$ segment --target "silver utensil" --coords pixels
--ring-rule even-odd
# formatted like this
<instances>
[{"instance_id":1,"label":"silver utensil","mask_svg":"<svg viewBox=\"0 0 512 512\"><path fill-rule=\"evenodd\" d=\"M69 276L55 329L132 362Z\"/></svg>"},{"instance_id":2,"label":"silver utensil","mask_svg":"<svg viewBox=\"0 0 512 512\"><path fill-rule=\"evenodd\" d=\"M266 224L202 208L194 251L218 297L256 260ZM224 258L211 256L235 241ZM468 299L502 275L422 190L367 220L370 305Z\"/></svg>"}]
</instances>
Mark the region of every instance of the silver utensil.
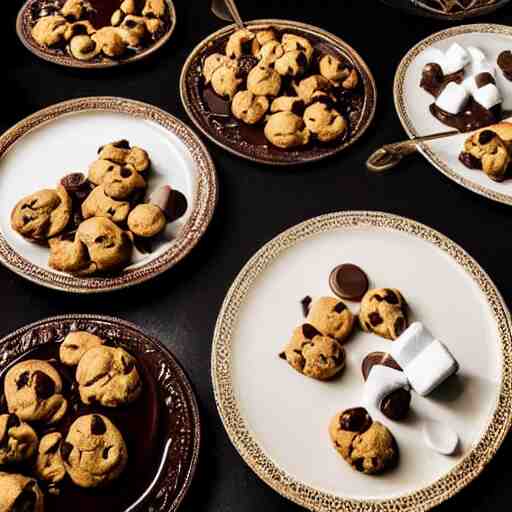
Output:
<instances>
[{"instance_id":1,"label":"silver utensil","mask_svg":"<svg viewBox=\"0 0 512 512\"><path fill-rule=\"evenodd\" d=\"M368 159L366 163L367 168L372 172L379 173L389 170L397 166L402 160L406 156L413 154L417 149L419 143L441 139L460 134L456 129L448 132L443 132L415 138L405 141L384 145L373 153Z\"/></svg>"},{"instance_id":2,"label":"silver utensil","mask_svg":"<svg viewBox=\"0 0 512 512\"><path fill-rule=\"evenodd\" d=\"M225 21L233 22L234 21L239 28L242 29L245 27L235 3L235 0L212 0L211 10L217 17Z\"/></svg>"}]
</instances>

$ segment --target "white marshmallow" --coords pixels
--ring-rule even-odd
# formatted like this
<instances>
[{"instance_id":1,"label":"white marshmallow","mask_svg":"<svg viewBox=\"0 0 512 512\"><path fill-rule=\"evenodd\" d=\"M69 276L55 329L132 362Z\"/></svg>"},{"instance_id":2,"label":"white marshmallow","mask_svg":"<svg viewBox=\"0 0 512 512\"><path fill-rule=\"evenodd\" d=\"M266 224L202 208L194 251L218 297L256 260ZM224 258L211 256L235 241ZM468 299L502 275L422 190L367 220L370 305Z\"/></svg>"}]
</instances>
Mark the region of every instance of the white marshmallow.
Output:
<instances>
[{"instance_id":1,"label":"white marshmallow","mask_svg":"<svg viewBox=\"0 0 512 512\"><path fill-rule=\"evenodd\" d=\"M474 100L488 110L497 105L502 103L502 98L499 89L493 84L488 84L476 90L473 94Z\"/></svg>"},{"instance_id":2,"label":"white marshmallow","mask_svg":"<svg viewBox=\"0 0 512 512\"><path fill-rule=\"evenodd\" d=\"M444 63L443 70L445 74L451 74L461 70L470 63L471 57L467 50L457 43L453 43L450 47L446 52L444 58Z\"/></svg>"},{"instance_id":3,"label":"white marshmallow","mask_svg":"<svg viewBox=\"0 0 512 512\"><path fill-rule=\"evenodd\" d=\"M411 386L419 395L426 396L450 376L458 371L460 366L444 344L434 338L430 332L419 322L414 322L392 345L390 354L401 367Z\"/></svg>"},{"instance_id":4,"label":"white marshmallow","mask_svg":"<svg viewBox=\"0 0 512 512\"><path fill-rule=\"evenodd\" d=\"M469 94L473 95L474 93L478 88L478 87L475 80L475 75L472 75L464 80L462 84L464 88L468 91Z\"/></svg>"},{"instance_id":5,"label":"white marshmallow","mask_svg":"<svg viewBox=\"0 0 512 512\"><path fill-rule=\"evenodd\" d=\"M474 64L483 62L487 60L487 58L485 54L480 48L472 46L468 46L470 47L467 47L467 51L470 55L472 60L473 66Z\"/></svg>"},{"instance_id":6,"label":"white marshmallow","mask_svg":"<svg viewBox=\"0 0 512 512\"><path fill-rule=\"evenodd\" d=\"M382 401L385 398L392 392L402 388L409 389L409 384L404 372L382 365L375 365L371 370L365 383L363 395L363 399L367 405L379 409Z\"/></svg>"},{"instance_id":7,"label":"white marshmallow","mask_svg":"<svg viewBox=\"0 0 512 512\"><path fill-rule=\"evenodd\" d=\"M458 364L444 344L437 340L433 340L423 351L403 369L413 389L420 395L425 396L429 394L445 380L458 371Z\"/></svg>"},{"instance_id":8,"label":"white marshmallow","mask_svg":"<svg viewBox=\"0 0 512 512\"><path fill-rule=\"evenodd\" d=\"M433 450L444 455L450 455L455 452L459 444L459 438L456 432L448 426L436 421L428 420L423 426L423 433L426 444Z\"/></svg>"},{"instance_id":9,"label":"white marshmallow","mask_svg":"<svg viewBox=\"0 0 512 512\"><path fill-rule=\"evenodd\" d=\"M473 66L473 71L475 75L486 72L490 73L495 79L496 77L496 67L488 62L489 61L484 61L476 63Z\"/></svg>"},{"instance_id":10,"label":"white marshmallow","mask_svg":"<svg viewBox=\"0 0 512 512\"><path fill-rule=\"evenodd\" d=\"M453 82L449 82L438 97L435 102L438 107L446 112L453 114L457 114L463 109L467 102L470 95L464 86Z\"/></svg>"}]
</instances>

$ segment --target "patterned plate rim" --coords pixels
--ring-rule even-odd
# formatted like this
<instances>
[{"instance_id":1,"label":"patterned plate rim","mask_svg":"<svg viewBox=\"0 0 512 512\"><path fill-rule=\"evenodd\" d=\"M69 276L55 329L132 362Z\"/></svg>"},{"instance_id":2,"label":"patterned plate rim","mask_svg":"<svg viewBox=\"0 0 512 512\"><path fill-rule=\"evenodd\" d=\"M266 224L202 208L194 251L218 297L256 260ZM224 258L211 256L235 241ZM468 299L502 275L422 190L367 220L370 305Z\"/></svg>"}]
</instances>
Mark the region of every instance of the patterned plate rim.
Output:
<instances>
[{"instance_id":1,"label":"patterned plate rim","mask_svg":"<svg viewBox=\"0 0 512 512\"><path fill-rule=\"evenodd\" d=\"M103 96L80 98L59 103L39 111L24 119L0 136L0 158L23 136L32 130L64 115L90 111L122 113L144 120L152 121L179 138L189 151L197 167L198 179L195 206L187 222L182 228L180 234L165 252L140 267L126 271L116 277L77 277L45 269L30 262L17 253L9 244L0 231L0 262L24 278L41 285L58 290L75 293L96 293L112 291L147 281L172 267L187 255L200 240L212 219L218 196L218 187L215 166L208 151L197 135L185 124L170 114L154 106L138 101L124 98Z\"/></svg>"},{"instance_id":2,"label":"patterned plate rim","mask_svg":"<svg viewBox=\"0 0 512 512\"><path fill-rule=\"evenodd\" d=\"M495 24L472 24L450 28L436 33L417 43L405 56L400 63L395 75L393 91L395 107L399 118L405 130L410 138L420 135L414 127L406 108L404 98L404 88L406 73L413 60L423 51L433 44L457 35L471 33L495 34L507 36L512 36L512 28L507 26ZM427 144L423 143L418 146L422 154L442 173L463 187L497 202L512 205L512 194L508 195L494 191L486 187L473 182L457 173L437 156L435 152L431 150Z\"/></svg>"},{"instance_id":3,"label":"patterned plate rim","mask_svg":"<svg viewBox=\"0 0 512 512\"><path fill-rule=\"evenodd\" d=\"M248 27L262 25L272 25L288 27L310 32L327 39L332 44L339 46L349 53L363 75L365 87L365 104L362 114L359 128L356 134L337 148L324 154L295 161L273 161L248 155L243 152L232 148L220 141L202 126L201 122L196 117L190 107L191 102L186 85L186 77L193 61L203 50L208 44L216 39L225 35L235 29L236 25L232 24L220 29L204 39L194 48L183 66L180 81L180 95L182 104L186 112L197 128L209 139L223 149L244 159L267 165L280 166L300 165L317 161L330 157L349 147L355 143L364 135L371 124L375 116L377 100L377 89L375 80L366 62L356 50L342 39L327 31L308 24L295 21L276 19L251 20L244 24Z\"/></svg>"},{"instance_id":4,"label":"patterned plate rim","mask_svg":"<svg viewBox=\"0 0 512 512\"><path fill-rule=\"evenodd\" d=\"M281 495L304 507L317 512L415 512L432 508L456 494L478 476L500 447L512 423L512 338L510 314L499 292L487 274L473 258L461 247L434 229L407 218L381 212L359 211L348 211L328 214L308 220L285 231L263 246L241 270L228 292L220 312L213 337L212 358L212 379L216 404L228 436L243 459L258 476ZM231 339L239 310L249 290L259 275L282 253L296 244L318 234L340 228L351 229L369 227L406 233L430 243L443 251L460 265L473 280L485 296L496 320L502 352L501 387L495 410L485 431L478 442L459 464L448 473L429 486L406 495L380 500L362 500L348 499L318 490L299 481L275 465L270 456L265 453L251 432L240 412L231 378Z\"/></svg>"},{"instance_id":5,"label":"patterned plate rim","mask_svg":"<svg viewBox=\"0 0 512 512\"><path fill-rule=\"evenodd\" d=\"M44 60L54 64L61 65L66 67L84 69L99 69L110 68L128 64L144 59L160 49L171 37L175 29L177 20L176 15L176 11L173 0L166 0L169 7L171 21L171 25L166 33L153 45L130 58L117 61L114 60L101 62L93 62L81 61L65 54L61 55L54 54L48 51L35 42L27 30L25 15L27 10L36 0L27 0L20 10L17 17L16 24L16 32L18 37L22 43L31 53Z\"/></svg>"},{"instance_id":6,"label":"patterned plate rim","mask_svg":"<svg viewBox=\"0 0 512 512\"><path fill-rule=\"evenodd\" d=\"M135 324L131 322L115 317L92 314L66 314L46 318L21 327L14 331L0 338L0 355L5 344L11 340L20 338L25 334L45 325L64 322L81 321L108 323L135 332L138 336L147 340L160 352L171 365L184 389L185 395L191 408L192 419L194 426L193 434L194 440L191 446L190 465L181 489L169 508L164 509L168 512L174 512L178 509L191 485L197 468L201 441L201 422L197 400L190 381L184 369L171 351L155 337L148 334ZM149 494L141 505L146 505L151 495L155 496L155 489Z\"/></svg>"}]
</instances>

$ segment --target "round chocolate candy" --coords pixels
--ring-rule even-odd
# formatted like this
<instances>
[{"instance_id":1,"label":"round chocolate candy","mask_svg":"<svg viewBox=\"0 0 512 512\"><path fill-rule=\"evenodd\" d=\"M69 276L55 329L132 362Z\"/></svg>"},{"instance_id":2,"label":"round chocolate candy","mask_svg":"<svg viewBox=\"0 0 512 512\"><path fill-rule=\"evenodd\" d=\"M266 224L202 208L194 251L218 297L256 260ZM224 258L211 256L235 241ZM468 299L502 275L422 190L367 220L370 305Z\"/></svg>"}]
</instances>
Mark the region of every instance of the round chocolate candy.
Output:
<instances>
[{"instance_id":1,"label":"round chocolate candy","mask_svg":"<svg viewBox=\"0 0 512 512\"><path fill-rule=\"evenodd\" d=\"M370 427L373 422L372 419L365 408L361 407L358 407L346 410L340 415L340 428L345 431L361 433L365 432Z\"/></svg>"},{"instance_id":2,"label":"round chocolate candy","mask_svg":"<svg viewBox=\"0 0 512 512\"><path fill-rule=\"evenodd\" d=\"M399 388L389 394L381 401L380 408L381 412L387 417L392 420L397 421L404 419L407 415L410 409L411 395L410 390L403 388ZM394 360L390 354L382 352L372 352L366 356L362 363L361 369L365 382L371 370L375 365L383 365L396 370L402 371L400 365Z\"/></svg>"},{"instance_id":3,"label":"round chocolate candy","mask_svg":"<svg viewBox=\"0 0 512 512\"><path fill-rule=\"evenodd\" d=\"M367 292L369 285L368 277L362 269L354 264L347 263L338 266L331 272L329 280L330 287L335 294L340 297L347 300L359 301L364 295Z\"/></svg>"}]
</instances>

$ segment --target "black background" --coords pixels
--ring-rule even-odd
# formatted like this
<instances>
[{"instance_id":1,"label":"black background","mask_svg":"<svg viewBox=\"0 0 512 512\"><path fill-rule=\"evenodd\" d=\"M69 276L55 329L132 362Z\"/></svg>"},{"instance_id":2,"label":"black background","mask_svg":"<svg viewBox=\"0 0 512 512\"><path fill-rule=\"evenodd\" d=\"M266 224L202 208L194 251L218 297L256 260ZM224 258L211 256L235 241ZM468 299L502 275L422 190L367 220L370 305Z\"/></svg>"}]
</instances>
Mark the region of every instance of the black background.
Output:
<instances>
[{"instance_id":1,"label":"black background","mask_svg":"<svg viewBox=\"0 0 512 512\"><path fill-rule=\"evenodd\" d=\"M462 245L488 272L510 305L512 294L510 263L511 208L487 200L454 184L419 157L413 157L396 172L382 177L368 174L363 163L376 146L406 138L393 107L392 86L396 66L410 47L425 37L452 24L403 14L372 0L319 0L312 2L293 0L238 1L244 19L281 18L310 23L339 35L359 51L375 75L379 93L376 120L362 140L344 154L313 165L287 169L267 167L241 160L206 142L217 166L220 190L219 204L207 234L185 261L153 281L137 287L108 295L72 296L38 287L0 266L1 336L33 321L57 314L85 312L111 315L130 320L165 342L184 366L197 392L203 424L203 439L198 472L181 510L188 512L301 510L265 486L246 466L228 440L215 407L210 378L211 339L215 323L225 293L242 266L258 248L285 229L316 215L341 210L379 210L398 214L426 223ZM179 100L179 75L188 54L200 40L224 25L210 14L207 0L176 0L178 24L172 39L151 60L118 69L94 71L65 69L37 59L22 46L15 35L15 16L22 3L18 0L5 0L2 4L0 95L0 128L1 132L35 111L61 101L84 96L109 95L138 99L160 107L189 123ZM509 464L512 443L508 439L480 479L438 510L458 506L467 511L503 510L512 499ZM512 6L477 21L512 23ZM27 181L32 173L44 173L44 169L26 169ZM262 327L262 336L272 335Z\"/></svg>"}]
</instances>

